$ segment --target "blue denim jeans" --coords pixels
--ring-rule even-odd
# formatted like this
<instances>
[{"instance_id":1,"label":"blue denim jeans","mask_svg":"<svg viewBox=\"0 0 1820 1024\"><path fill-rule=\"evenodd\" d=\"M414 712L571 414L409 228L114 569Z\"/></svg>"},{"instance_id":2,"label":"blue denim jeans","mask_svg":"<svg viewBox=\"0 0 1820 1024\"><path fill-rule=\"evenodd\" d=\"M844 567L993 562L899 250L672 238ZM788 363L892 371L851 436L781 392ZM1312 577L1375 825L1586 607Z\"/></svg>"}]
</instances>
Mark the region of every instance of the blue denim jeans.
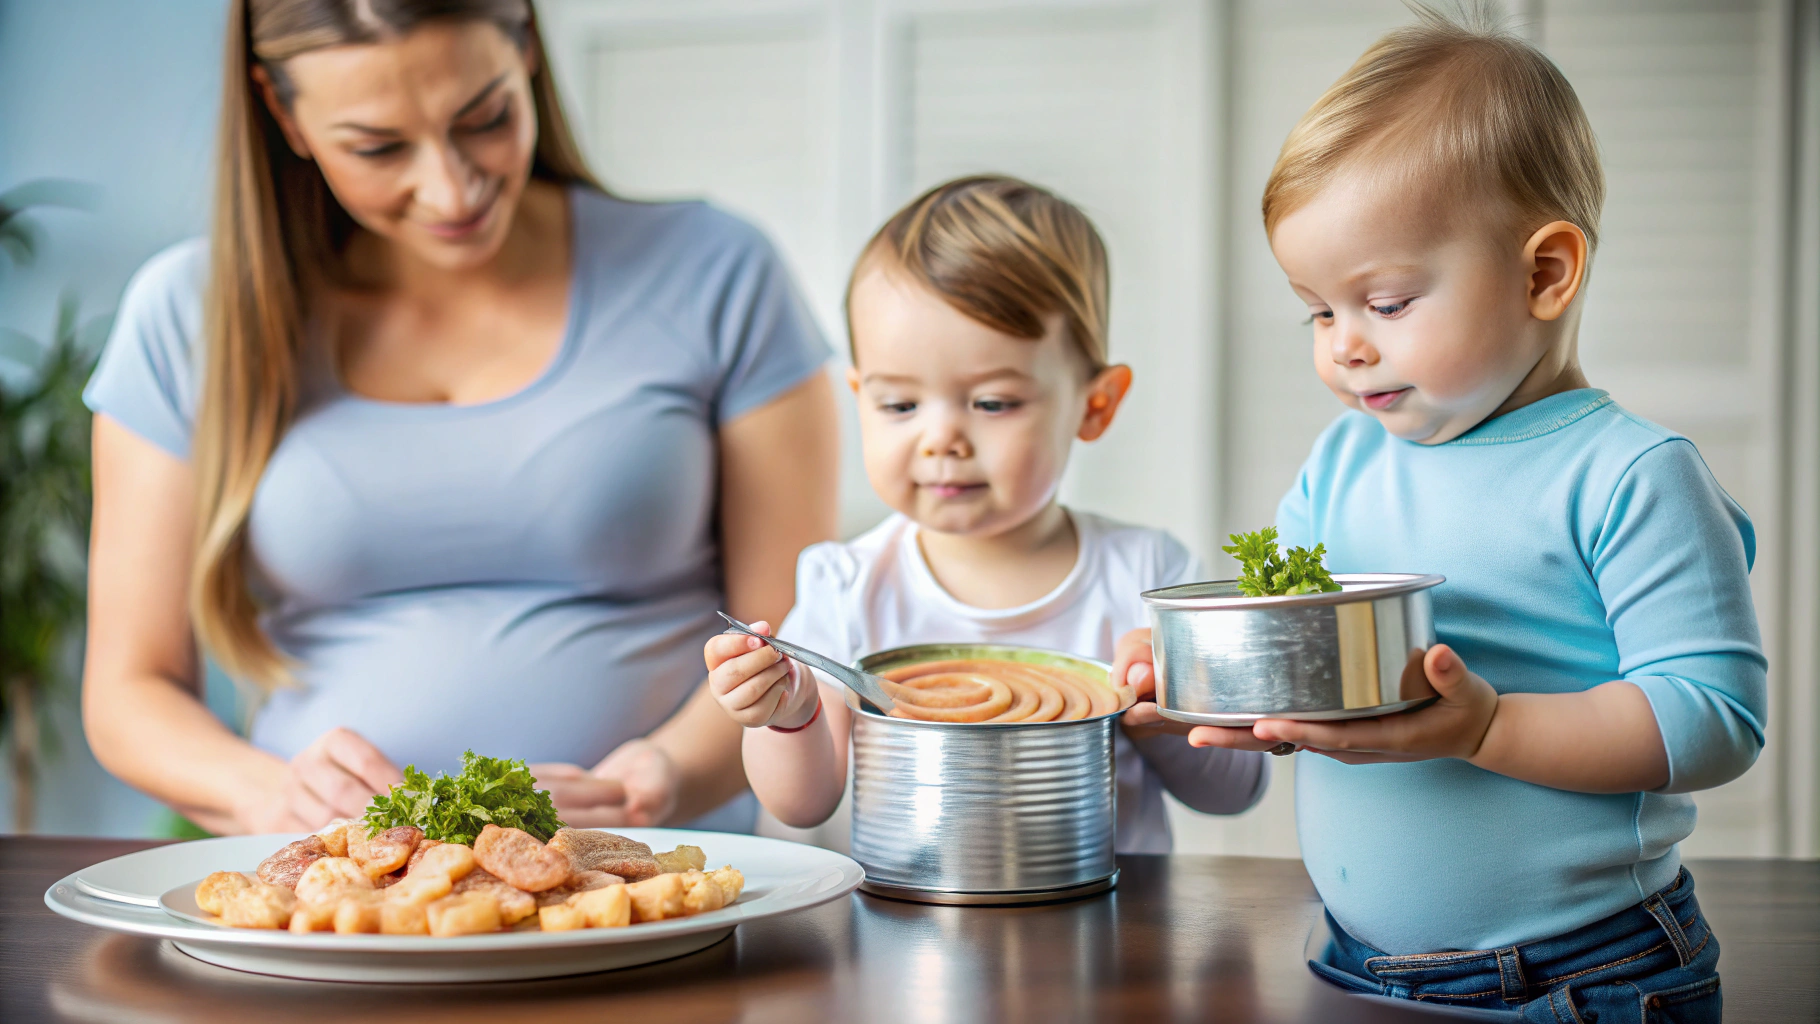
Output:
<instances>
[{"instance_id":1,"label":"blue denim jeans","mask_svg":"<svg viewBox=\"0 0 1820 1024\"><path fill-rule=\"evenodd\" d=\"M1388 956L1358 941L1327 916L1331 939L1320 961L1310 960L1309 967L1323 978L1352 991L1421 1001L1439 1005L1508 1011L1511 1019L1552 1024L1707 1024L1721 1021L1720 980L1716 969L1720 948L1696 902L1692 877L1684 868L1673 882L1638 905L1563 935L1502 949Z\"/></svg>"}]
</instances>

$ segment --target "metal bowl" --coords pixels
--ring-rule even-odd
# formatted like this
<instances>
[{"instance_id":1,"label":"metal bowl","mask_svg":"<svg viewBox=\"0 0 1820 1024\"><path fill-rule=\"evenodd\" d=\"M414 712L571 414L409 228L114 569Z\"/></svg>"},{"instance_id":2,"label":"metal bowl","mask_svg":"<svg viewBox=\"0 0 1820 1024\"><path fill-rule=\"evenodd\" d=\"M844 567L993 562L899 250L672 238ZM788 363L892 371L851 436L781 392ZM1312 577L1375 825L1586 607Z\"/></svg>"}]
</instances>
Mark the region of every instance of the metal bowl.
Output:
<instances>
[{"instance_id":1,"label":"metal bowl","mask_svg":"<svg viewBox=\"0 0 1820 1024\"><path fill-rule=\"evenodd\" d=\"M1423 655L1436 642L1430 589L1445 581L1441 575L1344 574L1333 576L1343 591L1282 597L1245 597L1233 581L1188 584L1143 593L1151 620L1159 713L1173 720L1204 725L1243 726L1265 717L1318 721L1371 717L1418 707L1436 698L1422 667Z\"/></svg>"},{"instance_id":2,"label":"metal bowl","mask_svg":"<svg viewBox=\"0 0 1820 1024\"><path fill-rule=\"evenodd\" d=\"M932 903L1001 904L1067 899L1109 889L1116 883L1114 737L1118 713L1066 722L948 723L888 718L866 705L852 715L852 856L866 871L865 890L879 895ZM926 644L885 650L862 658L856 667L875 673L915 663L961 658L986 658L1055 666L1107 678L1107 664L1058 652L1006 645Z\"/></svg>"}]
</instances>

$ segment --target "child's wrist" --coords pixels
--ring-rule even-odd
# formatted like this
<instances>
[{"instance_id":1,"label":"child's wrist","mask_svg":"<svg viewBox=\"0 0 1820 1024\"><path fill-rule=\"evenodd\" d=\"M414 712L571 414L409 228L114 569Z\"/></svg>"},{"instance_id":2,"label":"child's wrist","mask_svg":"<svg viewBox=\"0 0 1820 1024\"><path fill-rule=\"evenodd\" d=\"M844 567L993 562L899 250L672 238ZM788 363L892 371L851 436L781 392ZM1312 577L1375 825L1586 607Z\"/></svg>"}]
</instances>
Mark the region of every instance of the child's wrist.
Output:
<instances>
[{"instance_id":1,"label":"child's wrist","mask_svg":"<svg viewBox=\"0 0 1820 1024\"><path fill-rule=\"evenodd\" d=\"M774 730L787 733L800 731L810 725L819 716L821 707L819 685L813 676L793 661L790 666L790 676L786 686L786 696L779 714L767 725Z\"/></svg>"},{"instance_id":2,"label":"child's wrist","mask_svg":"<svg viewBox=\"0 0 1820 1024\"><path fill-rule=\"evenodd\" d=\"M1493 693L1490 713L1487 717L1484 728L1472 743L1469 750L1462 759L1476 767L1492 771L1499 770L1494 766L1498 760L1498 739L1496 735L1501 710L1503 706L1502 695Z\"/></svg>"}]
</instances>

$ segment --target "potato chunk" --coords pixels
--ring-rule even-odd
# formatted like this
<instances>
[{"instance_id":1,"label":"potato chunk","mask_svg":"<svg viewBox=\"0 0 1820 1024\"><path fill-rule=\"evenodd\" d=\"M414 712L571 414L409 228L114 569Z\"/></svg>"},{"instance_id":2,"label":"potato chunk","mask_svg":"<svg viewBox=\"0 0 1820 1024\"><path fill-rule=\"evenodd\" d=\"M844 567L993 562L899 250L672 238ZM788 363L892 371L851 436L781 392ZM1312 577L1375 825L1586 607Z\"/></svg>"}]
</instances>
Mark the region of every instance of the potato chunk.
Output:
<instances>
[{"instance_id":1,"label":"potato chunk","mask_svg":"<svg viewBox=\"0 0 1820 1024\"><path fill-rule=\"evenodd\" d=\"M351 891L343 896L336 908L334 919L334 931L339 934L356 934L377 933L381 932L381 896L376 892Z\"/></svg>"},{"instance_id":2,"label":"potato chunk","mask_svg":"<svg viewBox=\"0 0 1820 1024\"><path fill-rule=\"evenodd\" d=\"M482 868L477 867L453 885L452 895L478 893L492 899L497 906L502 920L507 925L513 925L536 913L537 903L533 895L511 886Z\"/></svg>"},{"instance_id":3,"label":"potato chunk","mask_svg":"<svg viewBox=\"0 0 1820 1024\"><path fill-rule=\"evenodd\" d=\"M296 897L290 889L255 881L249 888L236 889L224 895L220 917L223 923L233 927L256 929L281 929L286 927L296 903Z\"/></svg>"},{"instance_id":4,"label":"potato chunk","mask_svg":"<svg viewBox=\"0 0 1820 1024\"><path fill-rule=\"evenodd\" d=\"M700 871L705 868L706 860L704 852L700 847L679 844L672 852L654 854L660 870L665 873L680 873L693 870Z\"/></svg>"},{"instance_id":5,"label":"potato chunk","mask_svg":"<svg viewBox=\"0 0 1820 1024\"><path fill-rule=\"evenodd\" d=\"M299 899L308 902L322 902L334 904L343 890L369 890L374 888L374 882L352 858L326 857L311 863L297 883L296 892Z\"/></svg>"},{"instance_id":6,"label":"potato chunk","mask_svg":"<svg viewBox=\"0 0 1820 1024\"><path fill-rule=\"evenodd\" d=\"M316 836L321 839L329 856L344 857L348 856L348 835L351 828L360 827L346 819L337 819L317 832Z\"/></svg>"},{"instance_id":7,"label":"potato chunk","mask_svg":"<svg viewBox=\"0 0 1820 1024\"><path fill-rule=\"evenodd\" d=\"M726 893L716 881L698 870L683 873L684 895L682 913L687 916L718 910L726 904Z\"/></svg>"},{"instance_id":8,"label":"potato chunk","mask_svg":"<svg viewBox=\"0 0 1820 1024\"><path fill-rule=\"evenodd\" d=\"M583 929L588 926L586 915L581 908L569 903L560 903L540 907L538 913L540 930L551 932Z\"/></svg>"},{"instance_id":9,"label":"potato chunk","mask_svg":"<svg viewBox=\"0 0 1820 1024\"><path fill-rule=\"evenodd\" d=\"M391 935L429 935L427 910L425 905L386 900L380 904L380 933Z\"/></svg>"},{"instance_id":10,"label":"potato chunk","mask_svg":"<svg viewBox=\"0 0 1820 1024\"><path fill-rule=\"evenodd\" d=\"M450 844L426 839L417 852L413 854L410 867L406 875L406 879L429 875L438 875L452 882L459 880L472 871L476 865L473 852L469 847L459 844Z\"/></svg>"},{"instance_id":11,"label":"potato chunk","mask_svg":"<svg viewBox=\"0 0 1820 1024\"><path fill-rule=\"evenodd\" d=\"M446 875L434 872L427 872L410 876L381 891L385 901L422 906L450 894L452 883Z\"/></svg>"},{"instance_id":12,"label":"potato chunk","mask_svg":"<svg viewBox=\"0 0 1820 1024\"><path fill-rule=\"evenodd\" d=\"M622 883L579 893L571 897L566 905L574 907L582 913L589 928L626 927L632 922L632 904L627 885Z\"/></svg>"},{"instance_id":13,"label":"potato chunk","mask_svg":"<svg viewBox=\"0 0 1820 1024\"><path fill-rule=\"evenodd\" d=\"M337 904L330 902L299 901L294 908L288 924L288 930L294 933L326 932L334 930L335 917Z\"/></svg>"},{"instance_id":14,"label":"potato chunk","mask_svg":"<svg viewBox=\"0 0 1820 1024\"><path fill-rule=\"evenodd\" d=\"M728 865L707 874L724 890L726 897L724 905L730 905L737 901L743 891L745 880L741 871Z\"/></svg>"},{"instance_id":15,"label":"potato chunk","mask_svg":"<svg viewBox=\"0 0 1820 1024\"><path fill-rule=\"evenodd\" d=\"M209 875L198 886L195 896L198 906L207 914L218 916L222 914L226 898L233 893L251 888L255 881L243 873L219 871Z\"/></svg>"},{"instance_id":16,"label":"potato chunk","mask_svg":"<svg viewBox=\"0 0 1820 1024\"><path fill-rule=\"evenodd\" d=\"M542 891L561 885L571 874L571 862L563 852L553 849L522 830L487 824L475 841L472 853L477 864L513 887L531 893Z\"/></svg>"},{"instance_id":17,"label":"potato chunk","mask_svg":"<svg viewBox=\"0 0 1820 1024\"><path fill-rule=\"evenodd\" d=\"M484 893L465 893L449 896L432 902L426 909L429 930L432 935L442 937L493 932L501 929L502 923L497 902Z\"/></svg>"},{"instance_id":18,"label":"potato chunk","mask_svg":"<svg viewBox=\"0 0 1820 1024\"><path fill-rule=\"evenodd\" d=\"M567 902L569 898L579 893L612 885L624 883L624 879L616 875L599 871L581 871L573 874L560 886L534 894L538 907Z\"/></svg>"},{"instance_id":19,"label":"potato chunk","mask_svg":"<svg viewBox=\"0 0 1820 1024\"><path fill-rule=\"evenodd\" d=\"M685 889L682 875L668 872L640 882L630 883L626 886L631 905L631 920L635 922L654 922L682 916Z\"/></svg>"}]
</instances>

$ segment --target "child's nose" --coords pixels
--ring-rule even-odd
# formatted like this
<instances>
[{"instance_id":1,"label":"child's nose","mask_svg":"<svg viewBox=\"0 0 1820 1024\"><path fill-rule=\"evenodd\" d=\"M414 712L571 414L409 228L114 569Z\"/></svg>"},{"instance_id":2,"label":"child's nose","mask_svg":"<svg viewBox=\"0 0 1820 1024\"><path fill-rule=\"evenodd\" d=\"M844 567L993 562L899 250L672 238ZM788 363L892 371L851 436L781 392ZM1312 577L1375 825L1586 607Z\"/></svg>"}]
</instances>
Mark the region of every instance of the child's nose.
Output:
<instances>
[{"instance_id":1,"label":"child's nose","mask_svg":"<svg viewBox=\"0 0 1820 1024\"><path fill-rule=\"evenodd\" d=\"M1349 367L1360 367L1374 364L1378 357L1375 349L1354 324L1343 320L1337 327L1333 334L1331 357L1336 364Z\"/></svg>"},{"instance_id":2,"label":"child's nose","mask_svg":"<svg viewBox=\"0 0 1820 1024\"><path fill-rule=\"evenodd\" d=\"M943 426L924 435L921 451L922 456L928 458L938 458L947 457L964 459L973 457L973 450L969 441L964 432L947 425Z\"/></svg>"}]
</instances>

